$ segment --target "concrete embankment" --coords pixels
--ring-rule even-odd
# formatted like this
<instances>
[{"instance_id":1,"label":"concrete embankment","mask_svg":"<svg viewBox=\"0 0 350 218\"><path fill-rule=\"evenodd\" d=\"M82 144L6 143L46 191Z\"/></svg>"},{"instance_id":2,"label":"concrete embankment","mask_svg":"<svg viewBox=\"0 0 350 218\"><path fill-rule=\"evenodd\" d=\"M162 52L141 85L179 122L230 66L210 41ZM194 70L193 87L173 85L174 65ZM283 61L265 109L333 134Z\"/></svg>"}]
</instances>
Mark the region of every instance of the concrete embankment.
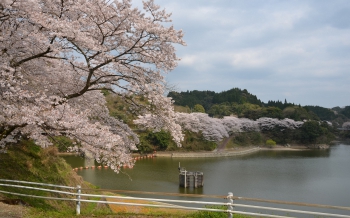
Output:
<instances>
[{"instance_id":1,"label":"concrete embankment","mask_svg":"<svg viewBox=\"0 0 350 218\"><path fill-rule=\"evenodd\" d=\"M163 157L182 158L197 158L216 157L226 157L243 155L252 153L260 150L260 148L258 147L253 147L255 148L251 148L243 150L222 150L219 152L214 152L216 151L210 152L163 152L157 152L156 155L158 157Z\"/></svg>"}]
</instances>

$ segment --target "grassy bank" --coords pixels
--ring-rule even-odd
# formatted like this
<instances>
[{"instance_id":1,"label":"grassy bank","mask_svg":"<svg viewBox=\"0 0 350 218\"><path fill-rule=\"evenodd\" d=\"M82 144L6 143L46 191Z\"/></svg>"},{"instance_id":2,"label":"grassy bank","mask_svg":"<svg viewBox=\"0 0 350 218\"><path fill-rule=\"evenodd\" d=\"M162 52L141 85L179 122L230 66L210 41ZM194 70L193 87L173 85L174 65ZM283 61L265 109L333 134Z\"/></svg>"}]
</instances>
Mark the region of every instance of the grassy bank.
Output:
<instances>
[{"instance_id":1,"label":"grassy bank","mask_svg":"<svg viewBox=\"0 0 350 218\"><path fill-rule=\"evenodd\" d=\"M79 176L72 169L64 160L57 155L57 149L53 147L42 149L30 141L22 141L22 143L9 147L8 152L0 154L0 178L4 179L29 181L34 182L54 184L75 187L80 184L84 188L94 189L99 190L94 186L86 182ZM2 194L0 192L0 199L20 199L27 206L28 212L27 217L71 217L75 215L75 202L71 201L59 201ZM113 214L107 205L89 204L82 203L82 209L82 215L93 214ZM26 190L9 187L4 187L0 186L1 190L26 194L50 197L67 197L60 194L49 193L36 190Z\"/></svg>"},{"instance_id":2,"label":"grassy bank","mask_svg":"<svg viewBox=\"0 0 350 218\"><path fill-rule=\"evenodd\" d=\"M0 179L19 180L68 186L75 187L80 184L82 188L91 189L88 193L97 194L113 194L100 192L97 187L84 181L63 159L58 156L57 148L53 147L42 149L30 141L24 141L21 143L10 147L7 153L0 153ZM183 217L227 217L226 213L213 212L209 213L205 212L196 212L184 210L166 209L162 209L150 207L121 206L82 202L81 207L81 213L80 217L172 217L176 218ZM60 201L34 198L3 194L0 193L0 200L9 199L19 199L27 206L13 205L7 205L0 203L0 217L8 217L12 218L23 217L35 218L62 217L76 217L75 212L75 202L71 201ZM67 197L60 194L49 193L35 190L26 190L0 186L0 189L5 191L52 197ZM94 198L94 200L106 200L104 199ZM155 202L145 202L149 204ZM237 215L236 217L242 217Z\"/></svg>"}]
</instances>

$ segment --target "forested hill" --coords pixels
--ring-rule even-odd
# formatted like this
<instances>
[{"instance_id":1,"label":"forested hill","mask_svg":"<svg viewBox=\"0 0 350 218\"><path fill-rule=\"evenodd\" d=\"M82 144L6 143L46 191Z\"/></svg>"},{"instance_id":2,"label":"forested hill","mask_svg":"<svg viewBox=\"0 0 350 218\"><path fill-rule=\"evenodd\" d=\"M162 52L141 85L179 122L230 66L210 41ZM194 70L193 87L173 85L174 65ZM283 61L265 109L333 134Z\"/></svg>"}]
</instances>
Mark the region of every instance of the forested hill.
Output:
<instances>
[{"instance_id":1,"label":"forested hill","mask_svg":"<svg viewBox=\"0 0 350 218\"><path fill-rule=\"evenodd\" d=\"M264 103L254 95L248 92L246 89L242 90L238 88L234 88L227 91L219 92L221 93L216 93L213 91L198 91L198 90L183 92L177 93L179 92L170 92L167 97L172 97L176 105L193 108L197 104L202 105L206 111L210 109L214 104L219 104L227 102L240 104L249 103L261 106Z\"/></svg>"},{"instance_id":2,"label":"forested hill","mask_svg":"<svg viewBox=\"0 0 350 218\"><path fill-rule=\"evenodd\" d=\"M265 103L260 100L254 95L250 93L245 89L234 88L230 90L217 93L213 91L196 91L198 90L183 92L170 92L167 97L172 97L176 105L186 107L183 109L178 108L179 111L184 112L204 112L208 114L212 117L221 117L235 115L238 117L247 118L254 120L264 117L276 118L281 119L287 118L299 121L308 120L325 121L329 121L333 123L334 127L340 128L346 122L350 122L350 106L346 106L345 108L336 107L331 109L318 106L303 106L288 102L285 98L284 102L271 100Z\"/></svg>"}]
</instances>

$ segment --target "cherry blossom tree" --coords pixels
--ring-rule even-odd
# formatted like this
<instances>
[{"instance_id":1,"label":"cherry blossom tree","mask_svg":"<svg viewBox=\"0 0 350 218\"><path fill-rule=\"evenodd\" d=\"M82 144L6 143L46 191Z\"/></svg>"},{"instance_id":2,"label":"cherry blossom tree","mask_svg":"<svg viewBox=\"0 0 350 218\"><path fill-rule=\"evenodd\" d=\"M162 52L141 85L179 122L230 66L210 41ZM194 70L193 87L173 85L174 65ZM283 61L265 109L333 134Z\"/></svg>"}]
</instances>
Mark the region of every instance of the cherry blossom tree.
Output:
<instances>
[{"instance_id":1,"label":"cherry blossom tree","mask_svg":"<svg viewBox=\"0 0 350 218\"><path fill-rule=\"evenodd\" d=\"M280 120L275 118L270 118L264 117L257 120L256 121L245 118L239 118L231 116L224 117L221 119L209 117L208 114L200 113L177 113L177 120L176 122L180 124L182 128L193 132L201 132L206 140L215 141L220 141L236 132L241 132L254 131L258 132L264 130L270 130L275 127L279 127L281 129L293 129L300 128L304 122L287 119Z\"/></svg>"},{"instance_id":2,"label":"cherry blossom tree","mask_svg":"<svg viewBox=\"0 0 350 218\"><path fill-rule=\"evenodd\" d=\"M224 126L221 119L208 117L210 116L209 115L204 113L199 113L195 112L197 113L190 113L192 114L184 113L177 113L177 121L183 128L184 129L194 132L201 132L204 137L206 140L215 141L219 141L226 137L230 137Z\"/></svg>"},{"instance_id":3,"label":"cherry blossom tree","mask_svg":"<svg viewBox=\"0 0 350 218\"><path fill-rule=\"evenodd\" d=\"M305 122L299 121L295 121L291 119L287 118L280 120L275 118L271 118L264 117L257 119L257 123L259 124L261 130L270 130L274 128L274 127L278 127L281 129L295 129L300 128L303 124Z\"/></svg>"},{"instance_id":4,"label":"cherry blossom tree","mask_svg":"<svg viewBox=\"0 0 350 218\"><path fill-rule=\"evenodd\" d=\"M55 135L63 135L73 139L77 143L76 150L90 155L100 162L107 164L117 171L120 166L133 164L129 151L135 149L139 139L129 126L109 115L101 90L108 90L117 94L128 104L133 112L141 115L148 114L148 126L158 130L162 128L170 131L175 141L179 143L182 138L181 127L175 123L176 116L171 105L171 99L164 97L164 75L176 67L178 59L173 44L185 45L182 32L174 29L170 22L170 15L151 0L143 1L143 10L133 7L131 0L30 0L1 0L0 6L0 150L6 151L6 147L24 137L30 138L43 147L51 145ZM148 104L141 104L136 100L140 95L148 99Z\"/></svg>"},{"instance_id":5,"label":"cherry blossom tree","mask_svg":"<svg viewBox=\"0 0 350 218\"><path fill-rule=\"evenodd\" d=\"M350 122L345 122L344 124L343 122L342 128L349 130L350 130Z\"/></svg>"}]
</instances>

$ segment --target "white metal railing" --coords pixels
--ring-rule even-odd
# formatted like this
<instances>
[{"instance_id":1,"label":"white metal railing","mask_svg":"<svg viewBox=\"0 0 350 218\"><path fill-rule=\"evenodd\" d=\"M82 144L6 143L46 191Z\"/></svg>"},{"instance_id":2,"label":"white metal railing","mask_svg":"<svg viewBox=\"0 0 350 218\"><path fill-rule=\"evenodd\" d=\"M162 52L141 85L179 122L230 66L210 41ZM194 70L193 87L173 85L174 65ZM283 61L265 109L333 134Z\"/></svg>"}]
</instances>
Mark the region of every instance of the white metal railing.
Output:
<instances>
[{"instance_id":1,"label":"white metal railing","mask_svg":"<svg viewBox=\"0 0 350 218\"><path fill-rule=\"evenodd\" d=\"M76 215L80 214L80 202L114 204L119 205L142 206L164 208L182 209L191 210L202 211L223 212L228 214L228 217L232 217L233 214L240 214L253 216L278 218L287 217L293 217L291 216L286 216L240 211L236 210L236 208L246 208L267 210L272 212L283 212L297 214L304 214L331 217L339 217L350 218L350 215L326 213L310 211L299 210L270 207L251 205L233 203L234 198L239 200L239 198L233 196L232 192L228 193L226 202L191 201L185 200L164 199L158 198L148 198L132 197L118 196L104 195L88 194L82 193L81 186L74 187L51 184L40 183L24 181L0 179L0 187L9 187L28 190L38 190L46 192L62 194L63 195L68 195L64 197L52 197L33 195L7 191L0 189L0 193L10 194L12 195L55 200L76 201ZM115 199L141 200L153 202L160 202L171 203L169 204L160 204L138 203L133 203L113 201L82 199L86 197L87 198L91 197ZM204 205L216 205L227 206L227 209L219 209L199 207L195 207L175 205L177 203ZM329 206L329 208L335 208L350 211L350 207L343 207ZM46 188L41 187L46 187L64 189L65 191ZM318 205L318 207L326 207L326 205ZM40 186L35 188L31 185Z\"/></svg>"}]
</instances>

